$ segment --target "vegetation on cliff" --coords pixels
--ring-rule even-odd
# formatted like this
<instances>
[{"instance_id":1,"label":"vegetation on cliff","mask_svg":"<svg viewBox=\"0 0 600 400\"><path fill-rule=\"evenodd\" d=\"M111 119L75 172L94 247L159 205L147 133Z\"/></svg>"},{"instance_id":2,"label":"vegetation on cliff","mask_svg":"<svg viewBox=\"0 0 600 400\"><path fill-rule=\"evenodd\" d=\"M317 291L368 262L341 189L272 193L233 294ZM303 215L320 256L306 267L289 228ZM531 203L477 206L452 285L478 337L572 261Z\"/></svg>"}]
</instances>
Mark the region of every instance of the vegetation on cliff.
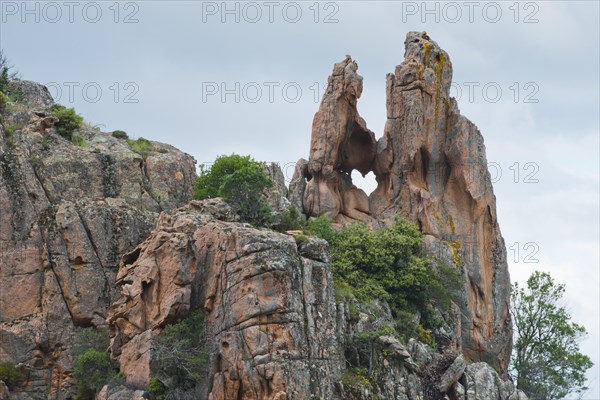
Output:
<instances>
[{"instance_id":1,"label":"vegetation on cliff","mask_svg":"<svg viewBox=\"0 0 600 400\"><path fill-rule=\"evenodd\" d=\"M175 391L187 391L192 390L206 377L207 371L206 367L209 360L210 353L205 332L205 327L202 314L196 312L179 322L165 327L158 340L154 344L152 350L153 363L156 367L155 374L150 383L150 390L160 399Z\"/></svg>"},{"instance_id":2,"label":"vegetation on cliff","mask_svg":"<svg viewBox=\"0 0 600 400\"><path fill-rule=\"evenodd\" d=\"M101 388L107 383L117 377L118 369L111 359L109 354L106 350L109 344L107 329L90 328L86 328L79 331L75 336L75 342L71 352L74 360L74 376L77 380L77 399L82 400L93 399Z\"/></svg>"},{"instance_id":3,"label":"vegetation on cliff","mask_svg":"<svg viewBox=\"0 0 600 400\"><path fill-rule=\"evenodd\" d=\"M437 263L422 251L422 235L416 226L408 221L398 218L393 225L375 230L370 229L367 225L356 223L335 231L324 216L309 221L308 230L329 242L332 262L332 270L338 295L343 297L351 294L358 302L365 303L375 300L383 301L389 304L393 315L398 320L397 329L406 336L415 336L420 331L423 337L427 336L426 330L437 328L441 322L435 310L447 311L460 286L460 276L456 268ZM420 325L411 322L419 319L416 315L420 315Z\"/></svg>"},{"instance_id":4,"label":"vegetation on cliff","mask_svg":"<svg viewBox=\"0 0 600 400\"><path fill-rule=\"evenodd\" d=\"M73 132L80 127L83 123L83 118L75 112L74 108L67 108L59 104L54 104L50 110L53 116L59 119L55 126L58 134L68 140L73 140Z\"/></svg>"},{"instance_id":5,"label":"vegetation on cliff","mask_svg":"<svg viewBox=\"0 0 600 400\"><path fill-rule=\"evenodd\" d=\"M242 221L251 223L258 226L266 226L272 222L272 211L266 203L264 191L273 186L273 183L263 170L261 163L256 161L249 156L233 155L218 157L210 167L206 168L202 165L194 189L194 198L199 200L209 198L222 197L236 207Z\"/></svg>"}]
</instances>

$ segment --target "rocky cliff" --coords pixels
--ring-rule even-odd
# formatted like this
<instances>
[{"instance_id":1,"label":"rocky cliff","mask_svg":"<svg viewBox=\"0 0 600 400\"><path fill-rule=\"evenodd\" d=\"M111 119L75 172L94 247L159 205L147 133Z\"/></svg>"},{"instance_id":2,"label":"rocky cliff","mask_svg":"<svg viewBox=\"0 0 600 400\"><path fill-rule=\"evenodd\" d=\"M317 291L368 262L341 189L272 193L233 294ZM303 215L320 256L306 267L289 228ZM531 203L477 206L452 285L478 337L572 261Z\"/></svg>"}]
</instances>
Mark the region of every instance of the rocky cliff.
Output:
<instances>
[{"instance_id":1,"label":"rocky cliff","mask_svg":"<svg viewBox=\"0 0 600 400\"><path fill-rule=\"evenodd\" d=\"M474 125L459 114L455 101L448 96L452 70L448 55L423 33L407 34L405 59L387 79L388 117L383 137L377 140L356 109L363 85L356 62L348 56L335 66L326 93L314 119L309 160L299 160L288 192L276 165L264 167L276 184L267 195L270 205L280 214L291 203L308 216L325 214L341 225L361 220L375 228L391 221L397 213L415 222L424 233L427 250L461 271L464 283L460 301L445 318L445 341L435 348L413 339L406 343L382 327L394 324L389 307L383 303L363 304L335 298L327 241L296 234L284 234L242 223L228 204L219 199L191 201L195 170L193 158L168 145L152 142L152 151L138 155L127 141L85 126L76 132L86 143L79 147L56 134L57 119L48 111L53 102L46 88L33 82L11 81L12 103L3 111L0 131L0 360L16 363L25 377L9 394L18 399L68 399L75 395L71 351L77 330L87 327L110 327L110 352L124 374L126 383L106 385L97 398L105 400L148 398L147 388L158 367L152 356L165 327L199 311L203 315L210 358L194 399L397 399L522 400L526 397L504 376L511 347L511 326L508 310L509 283L504 246L496 218L495 201L487 168L482 136ZM379 187L369 196L352 184L351 171L375 172ZM0 381L0 399L6 396L6 388Z\"/></svg>"},{"instance_id":2,"label":"rocky cliff","mask_svg":"<svg viewBox=\"0 0 600 400\"><path fill-rule=\"evenodd\" d=\"M417 224L426 237L425 241L431 253L446 259L460 269L464 278L464 289L460 306L462 312L460 338L463 353L472 361L485 361L502 372L506 372L511 350L512 328L509 312L509 279L505 247L496 216L495 198L487 165L483 137L474 124L460 114L455 99L449 97L453 69L449 57L426 33L412 32L406 36L404 61L387 78L387 119L383 137L376 141L357 111L357 101L362 91L362 78L357 74L358 66L350 57L335 65L319 110L314 117L309 160L300 159L290 189L291 201L309 216L327 215L340 223L362 221L374 224L391 223L397 213ZM355 169L364 174L372 171L377 179L377 188L369 197L352 183L350 172Z\"/></svg>"},{"instance_id":3,"label":"rocky cliff","mask_svg":"<svg viewBox=\"0 0 600 400\"><path fill-rule=\"evenodd\" d=\"M18 365L27 382L12 393L19 398L67 398L73 391L71 348L75 331L80 327L107 326L108 308L116 294L114 282L121 256L134 248L150 234L161 211L184 205L191 199L195 170L194 158L168 145L153 143L155 150L145 158L131 150L127 142L87 126L80 128L76 133L85 139L88 147L79 147L56 134L54 125L58 120L48 111L53 102L47 88L33 82L12 81L8 92L20 100L9 105L3 113L0 128L0 361L8 360Z\"/></svg>"},{"instance_id":4,"label":"rocky cliff","mask_svg":"<svg viewBox=\"0 0 600 400\"><path fill-rule=\"evenodd\" d=\"M123 261L116 282L122 293L110 312L109 321L113 330L112 354L119 357L121 368L126 374L128 382L147 385L151 376L152 340L165 324L185 317L192 309L201 309L204 313L209 335L214 343L208 375L209 381L206 397L212 400L241 398L246 399L331 398L335 379L342 363L335 340L335 303L326 242L314 238L299 244L290 236L234 222L234 214L225 203L206 201L192 203L170 215L163 214L153 234Z\"/></svg>"},{"instance_id":5,"label":"rocky cliff","mask_svg":"<svg viewBox=\"0 0 600 400\"><path fill-rule=\"evenodd\" d=\"M205 372L207 384L197 398L220 399L399 399L524 400L524 395L509 381L503 380L491 366L483 362L472 363L451 346L441 352L412 338L406 347L394 334L377 333L379 328L393 319L386 304L349 304L335 299L327 243L321 239L296 237L239 223L228 205L219 199L192 203L169 214L163 214L151 236L123 258L116 283L121 292L109 313L113 355L117 356L129 383L141 387L147 386L153 373L153 345L164 327L196 310L203 311L211 344L211 360ZM102 399L133 398L127 388L116 388ZM361 366L370 369L368 380L361 372ZM369 340L357 342L362 333Z\"/></svg>"}]
</instances>

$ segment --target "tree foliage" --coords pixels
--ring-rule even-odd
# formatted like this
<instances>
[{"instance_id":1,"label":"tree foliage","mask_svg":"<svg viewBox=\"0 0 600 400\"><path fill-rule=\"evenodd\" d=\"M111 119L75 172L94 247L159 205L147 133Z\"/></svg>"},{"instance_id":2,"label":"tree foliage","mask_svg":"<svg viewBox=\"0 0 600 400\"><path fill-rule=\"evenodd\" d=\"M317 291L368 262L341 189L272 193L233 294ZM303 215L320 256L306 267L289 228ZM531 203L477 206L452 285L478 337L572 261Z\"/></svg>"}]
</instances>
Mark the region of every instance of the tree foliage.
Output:
<instances>
[{"instance_id":1,"label":"tree foliage","mask_svg":"<svg viewBox=\"0 0 600 400\"><path fill-rule=\"evenodd\" d=\"M295 205L291 205L289 209L282 211L278 224L274 227L277 231L282 232L293 230L301 230L306 226L306 221L304 217L300 215Z\"/></svg>"},{"instance_id":2,"label":"tree foliage","mask_svg":"<svg viewBox=\"0 0 600 400\"><path fill-rule=\"evenodd\" d=\"M0 362L0 381L2 381L11 389L21 380L22 376L20 371L18 367L13 363L9 361Z\"/></svg>"},{"instance_id":3,"label":"tree foliage","mask_svg":"<svg viewBox=\"0 0 600 400\"><path fill-rule=\"evenodd\" d=\"M20 75L18 71L14 69L13 65L11 65L7 57L2 49L0 47L0 72L2 76L6 76L4 82L8 83L8 80L20 79ZM4 91L5 87L2 87L0 83L0 91Z\"/></svg>"},{"instance_id":4,"label":"tree foliage","mask_svg":"<svg viewBox=\"0 0 600 400\"><path fill-rule=\"evenodd\" d=\"M111 379L116 375L116 371L108 353L93 349L89 349L74 359L74 375L78 382L78 399L87 399L94 398L98 391Z\"/></svg>"},{"instance_id":5,"label":"tree foliage","mask_svg":"<svg viewBox=\"0 0 600 400\"><path fill-rule=\"evenodd\" d=\"M585 328L571 321L571 317L564 306L563 296L565 292L565 285L557 284L549 274L537 271L530 276L527 282L527 288L522 288L516 282L512 286L511 310L515 328L515 342L513 348L511 373L519 389L523 390L530 398L550 400L562 398L572 393L581 393L585 391L585 372L593 365L589 357L581 353L578 343L586 333Z\"/></svg>"},{"instance_id":6,"label":"tree foliage","mask_svg":"<svg viewBox=\"0 0 600 400\"><path fill-rule=\"evenodd\" d=\"M372 231L366 224L352 224L335 233L325 216L309 221L309 230L329 241L332 261L332 269L337 287L349 289L359 302L367 302L374 299L386 301L390 306L395 316L419 313L426 327L435 328L438 323L434 314L432 305L441 310L447 310L460 284L460 275L455 268L436 264L421 251L422 235L415 225L405 220L397 219L394 225Z\"/></svg>"},{"instance_id":7,"label":"tree foliage","mask_svg":"<svg viewBox=\"0 0 600 400\"><path fill-rule=\"evenodd\" d=\"M5 66L0 68L0 93L3 93L7 91L9 80L9 72L8 67Z\"/></svg>"},{"instance_id":8,"label":"tree foliage","mask_svg":"<svg viewBox=\"0 0 600 400\"><path fill-rule=\"evenodd\" d=\"M221 197L235 205L242 220L257 225L268 225L272 220L272 213L265 201L264 191L274 185L263 169L261 163L254 160L249 156L233 155L218 157L210 168L202 168L194 189L194 199L201 199Z\"/></svg>"},{"instance_id":9,"label":"tree foliage","mask_svg":"<svg viewBox=\"0 0 600 400\"><path fill-rule=\"evenodd\" d=\"M178 323L166 326L159 338L154 344L152 353L153 363L156 367L154 385L155 389L159 383L172 391L176 388L183 389L190 389L202 381L206 374L206 366L208 362L210 353L208 348L203 318L200 313L194 313Z\"/></svg>"},{"instance_id":10,"label":"tree foliage","mask_svg":"<svg viewBox=\"0 0 600 400\"><path fill-rule=\"evenodd\" d=\"M107 350L109 343L109 337L107 329L93 328L80 329L75 335L74 340L74 344L71 350L74 361L74 376L77 381L77 399L93 399L99 390L107 383L117 375L117 368L110 358Z\"/></svg>"},{"instance_id":11,"label":"tree foliage","mask_svg":"<svg viewBox=\"0 0 600 400\"><path fill-rule=\"evenodd\" d=\"M55 124L56 129L58 134L68 140L72 140L73 136L73 132L81 126L83 122L83 118L75 112L74 108L67 108L59 104L54 104L51 108L52 115L59 119L59 122Z\"/></svg>"}]
</instances>

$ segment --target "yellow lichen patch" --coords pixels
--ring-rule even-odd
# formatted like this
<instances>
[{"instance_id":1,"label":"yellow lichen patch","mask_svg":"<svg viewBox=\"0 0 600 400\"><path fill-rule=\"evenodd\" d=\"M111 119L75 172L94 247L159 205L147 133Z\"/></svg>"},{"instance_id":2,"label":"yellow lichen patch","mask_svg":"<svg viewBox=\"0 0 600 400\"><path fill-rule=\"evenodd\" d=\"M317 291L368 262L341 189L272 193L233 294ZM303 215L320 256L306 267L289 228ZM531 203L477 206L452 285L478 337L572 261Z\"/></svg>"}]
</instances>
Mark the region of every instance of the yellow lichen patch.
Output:
<instances>
[{"instance_id":1,"label":"yellow lichen patch","mask_svg":"<svg viewBox=\"0 0 600 400\"><path fill-rule=\"evenodd\" d=\"M431 54L431 50L433 47L433 45L429 42L425 42L423 43L424 51L424 62L425 66L429 66L429 59Z\"/></svg>"},{"instance_id":2,"label":"yellow lichen patch","mask_svg":"<svg viewBox=\"0 0 600 400\"><path fill-rule=\"evenodd\" d=\"M453 256L454 261L457 266L460 266L462 262L458 253L458 252L461 248L461 246L459 242L455 241L449 241L448 243L451 249Z\"/></svg>"},{"instance_id":3,"label":"yellow lichen patch","mask_svg":"<svg viewBox=\"0 0 600 400\"><path fill-rule=\"evenodd\" d=\"M447 220L448 220L448 224L450 227L452 235L453 234L455 234L455 225L451 214L448 213Z\"/></svg>"},{"instance_id":4,"label":"yellow lichen patch","mask_svg":"<svg viewBox=\"0 0 600 400\"><path fill-rule=\"evenodd\" d=\"M438 115L439 103L441 93L442 81L443 70L445 62L445 57L444 53L440 49L440 51L436 57L434 69L434 75L436 79L436 94L435 98L434 121L434 127L437 126Z\"/></svg>"},{"instance_id":5,"label":"yellow lichen patch","mask_svg":"<svg viewBox=\"0 0 600 400\"><path fill-rule=\"evenodd\" d=\"M419 64L417 65L416 78L418 80L422 80L423 78L424 69L423 65Z\"/></svg>"}]
</instances>

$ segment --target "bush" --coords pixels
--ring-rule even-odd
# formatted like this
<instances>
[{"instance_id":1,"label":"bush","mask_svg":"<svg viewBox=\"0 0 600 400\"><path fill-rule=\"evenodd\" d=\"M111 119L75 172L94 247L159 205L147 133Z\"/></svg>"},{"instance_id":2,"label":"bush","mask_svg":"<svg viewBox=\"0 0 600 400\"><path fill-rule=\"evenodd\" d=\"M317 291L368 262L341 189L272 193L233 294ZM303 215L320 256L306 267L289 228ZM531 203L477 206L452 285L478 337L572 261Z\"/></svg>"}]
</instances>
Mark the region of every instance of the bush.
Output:
<instances>
[{"instance_id":1,"label":"bush","mask_svg":"<svg viewBox=\"0 0 600 400\"><path fill-rule=\"evenodd\" d=\"M91 348L101 352L108 349L110 343L108 330L100 328L84 328L78 330L74 336L74 343L71 349L71 353L74 358L84 353Z\"/></svg>"},{"instance_id":2,"label":"bush","mask_svg":"<svg viewBox=\"0 0 600 400\"><path fill-rule=\"evenodd\" d=\"M68 140L72 140L73 132L81 126L83 122L83 118L77 114L73 108L67 108L59 104L55 104L50 108L51 114L60 120L55 126L58 134Z\"/></svg>"},{"instance_id":3,"label":"bush","mask_svg":"<svg viewBox=\"0 0 600 400\"><path fill-rule=\"evenodd\" d=\"M209 358L209 353L206 339L204 322L201 313L195 313L175 324L166 326L159 338L154 344L152 355L154 363L157 367L155 379L172 391L176 388L187 390L192 388L202 381L206 375L206 368Z\"/></svg>"},{"instance_id":4,"label":"bush","mask_svg":"<svg viewBox=\"0 0 600 400\"><path fill-rule=\"evenodd\" d=\"M136 140L132 140L128 139L127 141L132 151L141 155L144 160L148 157L149 153L150 153L156 150L149 140L141 137Z\"/></svg>"},{"instance_id":5,"label":"bush","mask_svg":"<svg viewBox=\"0 0 600 400\"><path fill-rule=\"evenodd\" d=\"M300 214L295 206L291 205L289 209L282 212L281 214L280 221L275 228L277 231L282 232L293 230L299 230L303 229L306 222L304 218Z\"/></svg>"},{"instance_id":6,"label":"bush","mask_svg":"<svg viewBox=\"0 0 600 400\"><path fill-rule=\"evenodd\" d=\"M168 391L165 385L156 377L152 377L149 383L148 389L148 393L149 392L154 395L156 400L163 400L165 395L169 392Z\"/></svg>"},{"instance_id":7,"label":"bush","mask_svg":"<svg viewBox=\"0 0 600 400\"><path fill-rule=\"evenodd\" d=\"M8 105L8 99L6 95L0 91L0 113L4 112L6 109Z\"/></svg>"},{"instance_id":8,"label":"bush","mask_svg":"<svg viewBox=\"0 0 600 400\"><path fill-rule=\"evenodd\" d=\"M350 291L359 302L367 303L375 299L386 301L390 306L394 317L406 318L406 314L422 314L422 329L435 327L439 324L432 310L431 304L444 311L448 309L460 282L459 273L454 267L434 266L432 260L423 254L421 248L422 236L417 227L408 221L397 219L394 225L376 230L371 230L366 224L354 224L346 227L336 233L324 216L309 221L309 230L329 241L332 261L332 269L337 288L343 288L345 298Z\"/></svg>"},{"instance_id":9,"label":"bush","mask_svg":"<svg viewBox=\"0 0 600 400\"><path fill-rule=\"evenodd\" d=\"M234 205L237 209L242 221L251 223L260 226L264 226L272 223L272 212L266 203L264 191L268 188L272 187L273 183L265 173L260 162L255 161L249 156L242 156L234 154L228 156L219 156L209 169L202 168L194 188L194 199L201 199L222 197Z\"/></svg>"},{"instance_id":10,"label":"bush","mask_svg":"<svg viewBox=\"0 0 600 400\"><path fill-rule=\"evenodd\" d=\"M87 142L86 142L84 138L78 135L73 135L71 139L71 141L75 146L82 147L87 147L89 146Z\"/></svg>"},{"instance_id":11,"label":"bush","mask_svg":"<svg viewBox=\"0 0 600 400\"><path fill-rule=\"evenodd\" d=\"M20 381L22 377L20 371L15 364L9 361L0 362L0 380L2 381L11 389Z\"/></svg>"},{"instance_id":12,"label":"bush","mask_svg":"<svg viewBox=\"0 0 600 400\"><path fill-rule=\"evenodd\" d=\"M107 350L109 343L109 337L106 329L89 328L85 328L76 333L71 353L74 359L74 376L77 381L77 400L93 399L99 390L107 383L111 380L117 377L117 370L110 357Z\"/></svg>"},{"instance_id":13,"label":"bush","mask_svg":"<svg viewBox=\"0 0 600 400\"><path fill-rule=\"evenodd\" d=\"M333 229L331 220L323 215L318 217L309 219L307 223L306 230L309 234L317 236L329 242L331 242L336 234L335 230Z\"/></svg>"},{"instance_id":14,"label":"bush","mask_svg":"<svg viewBox=\"0 0 600 400\"><path fill-rule=\"evenodd\" d=\"M96 349L89 349L74 359L74 377L77 379L78 385L77 399L93 399L100 389L109 381L116 376L116 371L108 353L95 350Z\"/></svg>"},{"instance_id":15,"label":"bush","mask_svg":"<svg viewBox=\"0 0 600 400\"><path fill-rule=\"evenodd\" d=\"M129 138L128 134L124 131L120 130L114 130L111 135L116 138L128 140Z\"/></svg>"},{"instance_id":16,"label":"bush","mask_svg":"<svg viewBox=\"0 0 600 400\"><path fill-rule=\"evenodd\" d=\"M8 87L9 81L9 70L8 66L3 66L1 70L0 77L0 92L5 93Z\"/></svg>"}]
</instances>

